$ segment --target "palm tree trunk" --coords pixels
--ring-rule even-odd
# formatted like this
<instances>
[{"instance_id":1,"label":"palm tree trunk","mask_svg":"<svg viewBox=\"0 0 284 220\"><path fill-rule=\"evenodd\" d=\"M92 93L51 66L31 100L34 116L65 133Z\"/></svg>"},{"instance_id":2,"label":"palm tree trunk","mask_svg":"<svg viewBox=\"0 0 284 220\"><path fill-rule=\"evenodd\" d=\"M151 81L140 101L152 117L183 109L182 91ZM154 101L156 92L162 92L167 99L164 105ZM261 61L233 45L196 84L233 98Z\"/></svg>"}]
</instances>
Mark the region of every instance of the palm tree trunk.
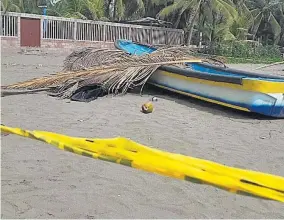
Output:
<instances>
[{"instance_id":1,"label":"palm tree trunk","mask_svg":"<svg viewBox=\"0 0 284 220\"><path fill-rule=\"evenodd\" d=\"M115 4L117 4L116 0L113 0L113 4L114 2L113 7L114 5L113 10L113 21L115 21L117 12L117 5Z\"/></svg>"},{"instance_id":2,"label":"palm tree trunk","mask_svg":"<svg viewBox=\"0 0 284 220\"><path fill-rule=\"evenodd\" d=\"M109 0L108 8L109 10L109 17L112 19L110 20L115 20L116 14L116 0Z\"/></svg>"},{"instance_id":3,"label":"palm tree trunk","mask_svg":"<svg viewBox=\"0 0 284 220\"><path fill-rule=\"evenodd\" d=\"M108 0L107 2L106 13L106 17L110 18L108 17L112 16L110 14L110 8L112 0Z\"/></svg>"},{"instance_id":4,"label":"palm tree trunk","mask_svg":"<svg viewBox=\"0 0 284 220\"><path fill-rule=\"evenodd\" d=\"M178 26L180 22L182 14L183 13L179 12L178 17L174 25L174 28L178 28Z\"/></svg>"},{"instance_id":5,"label":"palm tree trunk","mask_svg":"<svg viewBox=\"0 0 284 220\"><path fill-rule=\"evenodd\" d=\"M193 33L194 25L197 18L197 16L199 13L199 11L202 0L200 0L194 12L190 14L187 24L188 24L186 29L187 35L186 39L185 40L187 46L189 46L191 43L191 41Z\"/></svg>"},{"instance_id":6,"label":"palm tree trunk","mask_svg":"<svg viewBox=\"0 0 284 220\"><path fill-rule=\"evenodd\" d=\"M193 13L192 12L189 18L189 27L188 25L186 29L187 35L186 44L188 47L191 43L192 35L193 35L194 23L194 17L195 17Z\"/></svg>"}]
</instances>

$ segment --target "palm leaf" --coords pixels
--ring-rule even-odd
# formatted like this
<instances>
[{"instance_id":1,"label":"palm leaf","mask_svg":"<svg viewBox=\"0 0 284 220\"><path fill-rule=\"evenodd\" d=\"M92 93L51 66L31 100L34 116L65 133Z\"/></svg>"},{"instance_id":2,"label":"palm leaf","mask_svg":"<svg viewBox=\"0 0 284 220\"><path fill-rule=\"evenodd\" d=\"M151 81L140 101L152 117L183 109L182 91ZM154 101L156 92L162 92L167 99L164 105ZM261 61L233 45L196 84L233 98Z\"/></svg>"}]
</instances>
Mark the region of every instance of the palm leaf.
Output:
<instances>
[{"instance_id":1,"label":"palm leaf","mask_svg":"<svg viewBox=\"0 0 284 220\"><path fill-rule=\"evenodd\" d=\"M111 93L116 94L121 93L125 94L128 90L138 86L143 86L151 75L162 65L181 65L185 62L201 59L195 55L185 47L172 47L168 48L161 48L149 55L139 56L131 56L119 50L106 50L91 48L87 48L73 52L66 59L64 65L65 66L64 71L57 74L34 79L2 87L2 89L32 89L51 88L53 95L64 98L70 98L75 91L80 88L87 85L101 85L107 93ZM210 59L206 58L202 58L205 61L210 62Z\"/></svg>"},{"instance_id":2,"label":"palm leaf","mask_svg":"<svg viewBox=\"0 0 284 220\"><path fill-rule=\"evenodd\" d=\"M241 22L240 20L242 26L248 28L250 28L253 24L254 18L252 14L249 10L245 3L243 2L239 4L239 12L241 19L240 18Z\"/></svg>"},{"instance_id":3,"label":"palm leaf","mask_svg":"<svg viewBox=\"0 0 284 220\"><path fill-rule=\"evenodd\" d=\"M104 4L102 0L89 0L86 2L87 8L87 9L91 12L93 19L98 19L104 16Z\"/></svg>"},{"instance_id":4,"label":"palm leaf","mask_svg":"<svg viewBox=\"0 0 284 220\"><path fill-rule=\"evenodd\" d=\"M115 3L116 13L116 17L117 15L119 20L123 18L125 10L125 7L123 3L123 0L117 0L115 1L116 5Z\"/></svg>"},{"instance_id":5,"label":"palm leaf","mask_svg":"<svg viewBox=\"0 0 284 220\"><path fill-rule=\"evenodd\" d=\"M276 19L272 13L271 12L268 20L268 21L271 27L272 31L274 35L274 44L277 44L279 42L280 38L281 31L281 27Z\"/></svg>"},{"instance_id":6,"label":"palm leaf","mask_svg":"<svg viewBox=\"0 0 284 220\"><path fill-rule=\"evenodd\" d=\"M214 9L220 13L225 15L227 19L227 23L232 24L234 20L236 20L238 16L238 13L236 9L231 1L219 0L215 0L213 5Z\"/></svg>"},{"instance_id":7,"label":"palm leaf","mask_svg":"<svg viewBox=\"0 0 284 220\"><path fill-rule=\"evenodd\" d=\"M259 12L259 14L257 14L254 20L254 24L252 28L252 32L253 36L255 36L263 19L263 13Z\"/></svg>"},{"instance_id":8,"label":"palm leaf","mask_svg":"<svg viewBox=\"0 0 284 220\"><path fill-rule=\"evenodd\" d=\"M172 14L177 13L181 13L181 14L185 12L186 10L194 8L197 6L199 1L193 0L185 0L187 1L181 0L177 0L179 1L174 1L174 3L166 7L159 12L158 17L163 18L167 17Z\"/></svg>"},{"instance_id":9,"label":"palm leaf","mask_svg":"<svg viewBox=\"0 0 284 220\"><path fill-rule=\"evenodd\" d=\"M125 14L124 16L128 18L131 17L135 17L137 15L144 15L145 13L145 6L143 0L125 0Z\"/></svg>"},{"instance_id":10,"label":"palm leaf","mask_svg":"<svg viewBox=\"0 0 284 220\"><path fill-rule=\"evenodd\" d=\"M178 5L176 2L172 4L173 5L168 6L163 9L158 13L158 17L162 19L172 14L177 12L178 11L182 8L183 8L182 6L178 6Z\"/></svg>"},{"instance_id":11,"label":"palm leaf","mask_svg":"<svg viewBox=\"0 0 284 220\"><path fill-rule=\"evenodd\" d=\"M167 3L171 3L174 1L170 0L151 0L151 2L155 5L167 5Z\"/></svg>"}]
</instances>

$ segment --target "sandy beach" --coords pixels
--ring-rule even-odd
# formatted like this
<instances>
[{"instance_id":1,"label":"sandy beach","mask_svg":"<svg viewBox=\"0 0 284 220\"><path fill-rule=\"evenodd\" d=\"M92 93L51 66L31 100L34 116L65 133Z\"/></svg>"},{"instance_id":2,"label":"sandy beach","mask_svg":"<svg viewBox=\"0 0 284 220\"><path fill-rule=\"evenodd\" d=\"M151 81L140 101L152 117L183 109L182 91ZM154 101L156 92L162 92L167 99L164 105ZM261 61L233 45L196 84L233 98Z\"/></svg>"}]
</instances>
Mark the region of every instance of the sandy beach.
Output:
<instances>
[{"instance_id":1,"label":"sandy beach","mask_svg":"<svg viewBox=\"0 0 284 220\"><path fill-rule=\"evenodd\" d=\"M59 150L50 145L12 135L1 137L1 173L2 199L1 218L284 218L284 207L281 203L237 195L209 186L194 184L161 176L106 162L80 156ZM72 102L51 97L43 93L30 95L18 95L3 97L1 108L2 123L8 126L50 131L73 136L107 138L123 136L143 144L168 151L205 159L231 166L255 170L284 176L284 120L274 120L247 113L236 111L178 95L149 88L143 96L133 93L116 97L104 97L89 103ZM2 86L59 71L67 54L54 52L29 54L23 54L5 48L2 52L2 71L1 76ZM154 113L145 115L140 112L140 106L153 95L158 97ZM283 75L284 65L261 70ZM241 69L252 70L260 65L231 65Z\"/></svg>"}]
</instances>

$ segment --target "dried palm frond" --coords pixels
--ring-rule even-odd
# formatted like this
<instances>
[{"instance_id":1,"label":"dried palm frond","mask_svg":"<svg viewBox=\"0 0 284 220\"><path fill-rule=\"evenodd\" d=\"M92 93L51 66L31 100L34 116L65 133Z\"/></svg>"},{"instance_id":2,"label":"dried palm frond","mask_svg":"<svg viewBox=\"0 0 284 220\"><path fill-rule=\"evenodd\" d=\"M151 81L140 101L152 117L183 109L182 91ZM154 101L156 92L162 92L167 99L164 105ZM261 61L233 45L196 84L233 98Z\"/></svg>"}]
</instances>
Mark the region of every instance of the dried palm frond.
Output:
<instances>
[{"instance_id":1,"label":"dried palm frond","mask_svg":"<svg viewBox=\"0 0 284 220\"><path fill-rule=\"evenodd\" d=\"M100 49L89 47L88 48L84 48L73 52L69 55L68 55L64 61L64 70L67 71L72 71L81 70L94 66L110 66L110 65L120 61L120 62L126 57L124 52L119 50L110 50Z\"/></svg>"},{"instance_id":2,"label":"dried palm frond","mask_svg":"<svg viewBox=\"0 0 284 220\"><path fill-rule=\"evenodd\" d=\"M66 58L64 62L64 71L70 71L85 70L91 67L101 66L116 67L121 64L128 63L132 63L131 66L134 64L141 65L146 64L146 65L150 62L155 62L160 63L160 61L176 60L176 59L192 57L194 60L198 57L192 56L193 52L188 49L189 48L178 46L180 47L169 47L163 48L165 47L160 48L156 51L151 54L142 56L129 55L121 50L110 50L100 49L89 47L82 50L75 51L68 56Z\"/></svg>"},{"instance_id":3,"label":"dried palm frond","mask_svg":"<svg viewBox=\"0 0 284 220\"><path fill-rule=\"evenodd\" d=\"M49 88L40 88L42 89L26 90L3 90L2 88L1 93L1 97L9 96L13 95L26 94L33 94L43 92L45 92L51 89Z\"/></svg>"},{"instance_id":4,"label":"dried palm frond","mask_svg":"<svg viewBox=\"0 0 284 220\"><path fill-rule=\"evenodd\" d=\"M187 48L183 47L173 47L169 48L161 48L151 54L140 56L129 55L119 50L110 50L91 48L86 48L72 53L64 60L64 70L54 75L38 78L2 87L4 89L29 89L52 88L52 95L64 98L69 98L73 95L75 91L87 85L99 85L103 87L107 93L126 93L128 90L138 86L143 86L151 75L162 65L182 65L186 62L195 61L200 61L200 58L196 57L189 53ZM209 59L204 59L205 61L209 61Z\"/></svg>"}]
</instances>

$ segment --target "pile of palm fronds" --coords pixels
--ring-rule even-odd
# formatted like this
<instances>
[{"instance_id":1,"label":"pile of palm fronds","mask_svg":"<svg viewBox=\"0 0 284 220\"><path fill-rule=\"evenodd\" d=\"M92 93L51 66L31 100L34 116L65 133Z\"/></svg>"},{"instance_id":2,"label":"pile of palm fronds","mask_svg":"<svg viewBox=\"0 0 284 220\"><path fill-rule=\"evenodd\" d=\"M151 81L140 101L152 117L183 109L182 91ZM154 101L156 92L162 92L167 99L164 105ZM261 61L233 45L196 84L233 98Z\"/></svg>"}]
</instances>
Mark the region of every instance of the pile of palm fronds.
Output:
<instances>
[{"instance_id":1,"label":"pile of palm fronds","mask_svg":"<svg viewBox=\"0 0 284 220\"><path fill-rule=\"evenodd\" d=\"M51 90L51 95L64 98L69 98L79 89L88 85L100 85L106 93L111 93L116 94L121 93L125 93L132 88L144 85L152 74L162 65L182 65L186 62L194 60L200 60L201 58L194 55L185 47L172 47L168 48L161 48L149 55L137 56L131 55L119 50L111 50L91 48L85 48L72 53L64 60L64 70L54 75L34 79L2 87L2 89L26 89L31 90L46 88ZM205 58L204 61L210 62L210 59ZM214 59L212 62L216 63Z\"/></svg>"}]
</instances>

